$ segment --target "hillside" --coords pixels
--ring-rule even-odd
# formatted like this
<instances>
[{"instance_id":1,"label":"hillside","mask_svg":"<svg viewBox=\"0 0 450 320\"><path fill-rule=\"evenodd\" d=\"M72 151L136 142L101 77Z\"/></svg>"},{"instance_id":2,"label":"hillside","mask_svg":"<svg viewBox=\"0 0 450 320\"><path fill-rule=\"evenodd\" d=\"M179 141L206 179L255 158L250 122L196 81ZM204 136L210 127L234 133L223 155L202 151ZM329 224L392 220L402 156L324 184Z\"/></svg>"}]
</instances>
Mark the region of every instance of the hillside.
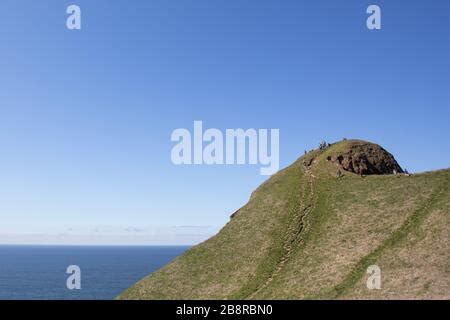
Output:
<instances>
[{"instance_id":1,"label":"hillside","mask_svg":"<svg viewBox=\"0 0 450 320\"><path fill-rule=\"evenodd\" d=\"M307 153L288 167L274 175L253 192L248 203L234 214L218 234L191 249L161 269L145 278L120 295L119 299L356 299L393 299L450 298L450 169L411 175L403 174L394 157L378 145L358 140L345 140ZM381 268L382 290L369 290L366 286L366 268L374 263Z\"/></svg>"}]
</instances>

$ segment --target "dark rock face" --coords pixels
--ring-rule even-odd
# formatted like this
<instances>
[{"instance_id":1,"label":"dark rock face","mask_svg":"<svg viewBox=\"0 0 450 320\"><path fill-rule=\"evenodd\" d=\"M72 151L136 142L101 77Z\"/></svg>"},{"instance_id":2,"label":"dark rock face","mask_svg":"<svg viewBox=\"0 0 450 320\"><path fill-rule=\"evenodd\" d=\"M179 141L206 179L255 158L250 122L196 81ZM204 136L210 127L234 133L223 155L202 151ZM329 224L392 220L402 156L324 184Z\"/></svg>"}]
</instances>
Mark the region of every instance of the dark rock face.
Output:
<instances>
[{"instance_id":1,"label":"dark rock face","mask_svg":"<svg viewBox=\"0 0 450 320\"><path fill-rule=\"evenodd\" d=\"M240 211L238 210L236 211L232 214L231 213L230 219L234 218L238 213Z\"/></svg>"},{"instance_id":2,"label":"dark rock face","mask_svg":"<svg viewBox=\"0 0 450 320\"><path fill-rule=\"evenodd\" d=\"M333 156L329 156L327 160L339 165L343 169L347 171L362 175L385 174L403 173L402 169L392 155L384 149L378 145L360 141L362 142L354 142L350 144L348 150L345 151Z\"/></svg>"}]
</instances>

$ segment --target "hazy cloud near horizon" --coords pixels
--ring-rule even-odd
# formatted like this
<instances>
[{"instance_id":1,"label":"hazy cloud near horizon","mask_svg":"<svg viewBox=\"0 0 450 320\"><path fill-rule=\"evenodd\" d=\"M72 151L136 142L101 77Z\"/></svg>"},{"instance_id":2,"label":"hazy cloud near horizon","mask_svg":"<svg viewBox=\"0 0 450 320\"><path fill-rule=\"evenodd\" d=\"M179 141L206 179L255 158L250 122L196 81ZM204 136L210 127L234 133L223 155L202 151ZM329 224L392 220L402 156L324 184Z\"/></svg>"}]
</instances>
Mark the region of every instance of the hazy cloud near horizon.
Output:
<instances>
[{"instance_id":1,"label":"hazy cloud near horizon","mask_svg":"<svg viewBox=\"0 0 450 320\"><path fill-rule=\"evenodd\" d=\"M17 233L0 232L0 244L63 245L194 245L207 239L218 231L220 227L210 226L196 226L179 226L141 227L129 226L125 227L105 226L96 226L87 228L83 227L67 227L64 232L50 231L39 233L25 233L21 234Z\"/></svg>"}]
</instances>

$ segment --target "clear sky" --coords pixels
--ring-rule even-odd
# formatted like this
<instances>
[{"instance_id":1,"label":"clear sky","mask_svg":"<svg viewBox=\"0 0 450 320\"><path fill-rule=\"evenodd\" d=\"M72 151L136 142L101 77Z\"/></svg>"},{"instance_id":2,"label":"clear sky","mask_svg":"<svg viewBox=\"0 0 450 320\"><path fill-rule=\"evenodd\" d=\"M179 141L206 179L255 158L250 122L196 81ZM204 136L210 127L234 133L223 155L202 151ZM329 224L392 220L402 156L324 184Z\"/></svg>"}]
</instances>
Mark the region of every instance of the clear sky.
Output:
<instances>
[{"instance_id":1,"label":"clear sky","mask_svg":"<svg viewBox=\"0 0 450 320\"><path fill-rule=\"evenodd\" d=\"M50 243L165 244L196 243L220 228L232 213L246 202L251 193L266 177L259 175L259 166L175 166L170 159L172 131L177 128L192 128L194 120L202 120L206 128L280 128L280 163L283 168L324 139L331 142L344 137L366 139L380 144L395 155L401 166L416 172L448 167L450 156L450 2L446 0L375 1L223 0L148 1L100 0L43 1L3 0L0 6L0 243ZM66 27L66 7L71 4L80 5L82 13L82 30L69 31ZM371 4L380 5L382 12L382 30L370 31L366 28L366 8Z\"/></svg>"}]
</instances>

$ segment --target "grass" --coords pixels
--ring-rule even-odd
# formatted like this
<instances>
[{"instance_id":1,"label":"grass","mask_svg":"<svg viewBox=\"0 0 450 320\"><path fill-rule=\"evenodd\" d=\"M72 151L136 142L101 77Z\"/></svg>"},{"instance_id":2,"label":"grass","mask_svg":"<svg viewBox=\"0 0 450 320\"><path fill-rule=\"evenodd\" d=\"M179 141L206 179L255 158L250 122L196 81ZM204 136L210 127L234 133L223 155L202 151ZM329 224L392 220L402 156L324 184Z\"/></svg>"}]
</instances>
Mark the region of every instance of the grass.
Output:
<instances>
[{"instance_id":1,"label":"grass","mask_svg":"<svg viewBox=\"0 0 450 320\"><path fill-rule=\"evenodd\" d=\"M249 201L217 235L190 250L161 269L140 281L120 295L119 299L296 299L373 298L375 294L366 289L364 280L367 265L379 263L384 275L395 274L395 279L386 279L386 289L376 293L376 298L420 297L443 298L449 296L450 286L448 243L450 224L448 217L450 203L449 199L450 169L410 176L400 175L378 175L363 177L347 172L340 178L336 178L337 166L327 160L327 156L344 153L355 141L343 141L323 150L316 150L307 154L263 183L252 195ZM422 281L417 281L417 274L429 274ZM414 262L414 256L424 257L419 264ZM311 167L304 167L303 162L309 163ZM399 255L405 263L399 263Z\"/></svg>"},{"instance_id":2,"label":"grass","mask_svg":"<svg viewBox=\"0 0 450 320\"><path fill-rule=\"evenodd\" d=\"M426 217L431 211L437 199L443 195L450 186L447 182L446 184L439 186L427 200L395 231L379 246L376 249L365 256L357 263L343 281L337 285L328 293L323 296L325 298L337 298L341 296L346 292L352 289L357 282L365 273L368 267L376 262L384 251L397 245L404 241L409 233L418 228Z\"/></svg>"}]
</instances>

